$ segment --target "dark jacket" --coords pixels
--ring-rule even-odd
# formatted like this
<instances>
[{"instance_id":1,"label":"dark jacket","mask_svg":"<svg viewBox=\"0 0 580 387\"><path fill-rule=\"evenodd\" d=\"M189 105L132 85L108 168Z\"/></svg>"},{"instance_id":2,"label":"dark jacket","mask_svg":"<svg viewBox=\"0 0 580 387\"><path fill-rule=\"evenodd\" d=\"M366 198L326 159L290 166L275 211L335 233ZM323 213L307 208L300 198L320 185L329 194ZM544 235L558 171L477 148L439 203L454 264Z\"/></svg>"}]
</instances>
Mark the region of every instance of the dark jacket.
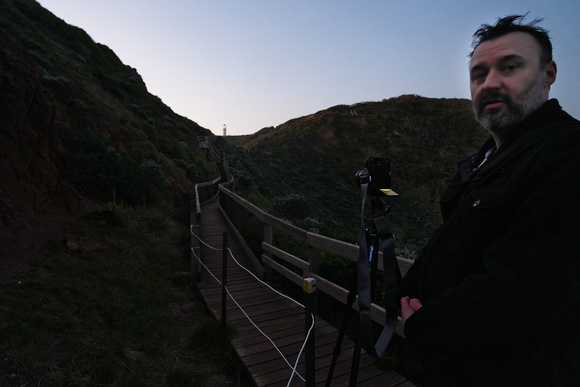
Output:
<instances>
[{"instance_id":1,"label":"dark jacket","mask_svg":"<svg viewBox=\"0 0 580 387\"><path fill-rule=\"evenodd\" d=\"M477 169L486 151L495 144L491 138L477 154L459 163L459 171L440 201L444 220L405 277L400 294L419 298L424 306L408 319L405 326L407 341L421 359L431 385L454 386L532 386L537 385L580 386L580 123L563 111L556 100L550 100L515 128L510 136L484 165Z\"/></svg>"}]
</instances>

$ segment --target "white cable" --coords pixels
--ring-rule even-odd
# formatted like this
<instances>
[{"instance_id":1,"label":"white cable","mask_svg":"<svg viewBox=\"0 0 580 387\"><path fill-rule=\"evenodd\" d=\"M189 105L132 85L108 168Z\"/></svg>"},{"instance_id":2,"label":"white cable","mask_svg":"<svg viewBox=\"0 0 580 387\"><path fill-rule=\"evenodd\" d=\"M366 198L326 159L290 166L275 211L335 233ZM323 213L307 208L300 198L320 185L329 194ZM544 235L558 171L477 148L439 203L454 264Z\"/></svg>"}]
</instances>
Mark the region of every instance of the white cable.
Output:
<instances>
[{"instance_id":1,"label":"white cable","mask_svg":"<svg viewBox=\"0 0 580 387\"><path fill-rule=\"evenodd\" d=\"M308 332L300 352L298 355L295 366L291 365L284 355L269 336L260 329L247 314L231 294L226 285L226 292L239 309L255 328L266 338L267 338L276 350L281 356L287 364L293 371L290 380L291 381L294 374L297 374L301 380L305 381L305 379L296 371L297 363L309 337L310 333L314 326L314 316L312 315L313 322L311 327ZM261 280L237 261L232 252L231 249L227 248L232 258L238 266L242 268L251 275L258 281L276 293L285 298L292 301L301 307L305 308L303 305L276 290L266 283ZM193 248L190 249L193 255L198 261L219 284L222 285L222 283L201 260L194 252ZM195 236L198 240L206 246L216 251L220 250L212 246L203 241L202 239L193 233L192 227L190 227L191 234Z\"/></svg>"},{"instance_id":2,"label":"white cable","mask_svg":"<svg viewBox=\"0 0 580 387\"><path fill-rule=\"evenodd\" d=\"M293 373L296 371L280 350L269 336L260 329L247 314L243 309L238 303L229 291L226 285L226 291L229 296L236 305L244 315L257 330L266 338L267 338L276 350L281 356L289 367L293 369ZM217 282L222 286L222 283L209 269L201 260L192 250L193 254L197 259L200 263ZM297 373L301 380L306 381L301 375Z\"/></svg>"},{"instance_id":3,"label":"white cable","mask_svg":"<svg viewBox=\"0 0 580 387\"><path fill-rule=\"evenodd\" d=\"M295 373L299 375L296 370L298 365L298 362L304 349L309 338L310 334L314 328L315 324L314 318L314 314L311 313L312 324L308 331L304 342L300 351L298 355L294 366L293 371L288 382L287 386L290 386L290 384ZM305 381L304 379L301 380Z\"/></svg>"},{"instance_id":4,"label":"white cable","mask_svg":"<svg viewBox=\"0 0 580 387\"><path fill-rule=\"evenodd\" d=\"M265 333L255 324L251 318L243 309L235 299L229 291L226 285L226 291L229 296L236 305L244 315L257 330L266 338L267 338L276 350L281 356L289 367L293 369L293 367L273 341L269 336ZM217 282L222 286L222 282L209 270L209 268L201 262L200 258L193 253L200 263ZM298 374L299 377L304 381L306 380L302 376Z\"/></svg>"},{"instance_id":5,"label":"white cable","mask_svg":"<svg viewBox=\"0 0 580 387\"><path fill-rule=\"evenodd\" d=\"M273 288L267 283L258 278L257 276L248 269L239 263L234 256L230 248L226 248L230 254L230 255L237 265L248 273L252 276L259 282L274 292L283 297L295 303L304 309L306 307L295 300L289 297ZM219 249L212 246L201 240L198 236L194 234L192 230L190 230L195 237L202 243L208 247L216 251L219 251Z\"/></svg>"},{"instance_id":6,"label":"white cable","mask_svg":"<svg viewBox=\"0 0 580 387\"><path fill-rule=\"evenodd\" d=\"M228 247L228 251L229 251L232 258L236 263L236 264L247 272L251 275L259 282L267 287L274 292L283 297L295 303L302 308L305 309L305 306L300 303L292 298L285 295L272 287L267 283L261 280L248 269L242 265L238 262L229 248Z\"/></svg>"}]
</instances>

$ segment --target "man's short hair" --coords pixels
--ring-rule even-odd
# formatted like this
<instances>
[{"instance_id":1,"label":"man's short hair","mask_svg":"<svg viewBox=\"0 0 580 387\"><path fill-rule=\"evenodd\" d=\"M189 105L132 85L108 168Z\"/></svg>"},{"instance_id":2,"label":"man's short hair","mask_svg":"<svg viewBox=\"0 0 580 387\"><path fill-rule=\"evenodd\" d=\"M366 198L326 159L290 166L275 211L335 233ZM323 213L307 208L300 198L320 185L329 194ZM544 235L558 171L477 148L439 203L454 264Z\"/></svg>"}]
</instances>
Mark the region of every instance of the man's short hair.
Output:
<instances>
[{"instance_id":1,"label":"man's short hair","mask_svg":"<svg viewBox=\"0 0 580 387\"><path fill-rule=\"evenodd\" d=\"M541 65L546 65L552 61L552 45L547 30L536 25L544 19L534 19L531 23L525 24L522 23L527 14L525 15L511 15L498 19L495 25L484 24L474 33L472 45L473 49L469 56L471 58L474 53L476 48L483 42L497 38L512 32L523 32L532 35L540 45L541 49L540 61Z\"/></svg>"}]
</instances>

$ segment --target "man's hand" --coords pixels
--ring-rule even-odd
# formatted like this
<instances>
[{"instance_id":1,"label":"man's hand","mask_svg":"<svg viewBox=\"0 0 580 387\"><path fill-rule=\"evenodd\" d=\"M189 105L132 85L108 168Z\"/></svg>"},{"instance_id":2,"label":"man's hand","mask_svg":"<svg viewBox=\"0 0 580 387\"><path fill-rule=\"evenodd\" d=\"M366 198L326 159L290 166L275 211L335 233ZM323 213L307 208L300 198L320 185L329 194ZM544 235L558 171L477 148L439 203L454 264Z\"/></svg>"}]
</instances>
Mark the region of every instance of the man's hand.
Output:
<instances>
[{"instance_id":1,"label":"man's hand","mask_svg":"<svg viewBox=\"0 0 580 387\"><path fill-rule=\"evenodd\" d=\"M401 304L401 321L403 329L406 321L416 311L422 307L420 300L415 298L410 299L407 295L400 300Z\"/></svg>"}]
</instances>

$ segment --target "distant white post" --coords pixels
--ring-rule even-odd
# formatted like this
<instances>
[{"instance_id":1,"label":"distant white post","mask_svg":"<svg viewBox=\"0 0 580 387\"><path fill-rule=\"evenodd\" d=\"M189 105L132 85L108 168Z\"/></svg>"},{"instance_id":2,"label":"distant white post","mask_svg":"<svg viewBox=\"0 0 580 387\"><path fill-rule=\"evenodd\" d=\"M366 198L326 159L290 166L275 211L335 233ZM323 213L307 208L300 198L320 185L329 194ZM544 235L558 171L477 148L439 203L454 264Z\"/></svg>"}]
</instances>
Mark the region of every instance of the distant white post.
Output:
<instances>
[{"instance_id":1,"label":"distant white post","mask_svg":"<svg viewBox=\"0 0 580 387\"><path fill-rule=\"evenodd\" d=\"M226 124L224 124L223 127L223 135L225 138L226 134Z\"/></svg>"}]
</instances>

